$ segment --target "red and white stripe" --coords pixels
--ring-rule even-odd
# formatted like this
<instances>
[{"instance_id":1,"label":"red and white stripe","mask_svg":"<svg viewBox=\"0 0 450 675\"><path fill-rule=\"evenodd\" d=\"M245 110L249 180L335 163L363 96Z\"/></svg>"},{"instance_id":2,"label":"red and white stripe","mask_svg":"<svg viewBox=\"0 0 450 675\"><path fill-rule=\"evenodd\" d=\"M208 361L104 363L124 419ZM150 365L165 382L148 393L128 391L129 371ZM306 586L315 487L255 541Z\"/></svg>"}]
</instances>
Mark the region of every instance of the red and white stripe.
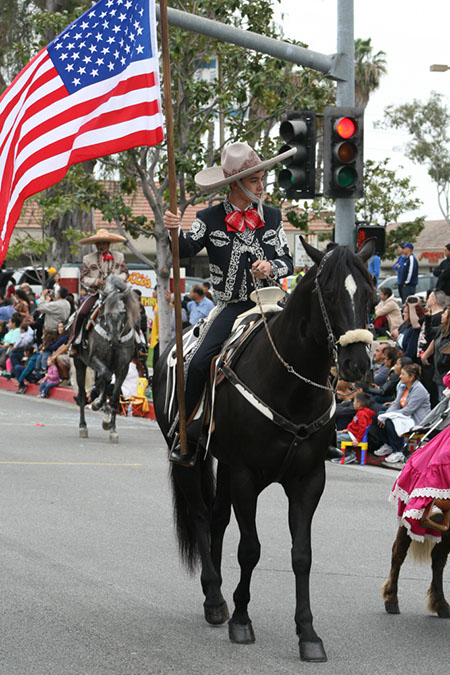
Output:
<instances>
[{"instance_id":1,"label":"red and white stripe","mask_svg":"<svg viewBox=\"0 0 450 675\"><path fill-rule=\"evenodd\" d=\"M163 138L157 58L134 62L119 75L90 85L70 95L44 48L17 77L0 99L0 264L5 257L12 231L19 217L24 200L58 182L64 177L70 165L142 145L157 145Z\"/></svg>"}]
</instances>

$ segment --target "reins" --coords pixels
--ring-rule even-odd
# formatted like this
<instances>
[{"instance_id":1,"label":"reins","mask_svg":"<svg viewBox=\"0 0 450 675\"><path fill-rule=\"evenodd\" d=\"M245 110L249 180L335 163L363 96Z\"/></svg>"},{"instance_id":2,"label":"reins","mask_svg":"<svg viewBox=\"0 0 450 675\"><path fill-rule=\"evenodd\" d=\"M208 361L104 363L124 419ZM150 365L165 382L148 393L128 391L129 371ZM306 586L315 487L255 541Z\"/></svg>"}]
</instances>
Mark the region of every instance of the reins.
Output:
<instances>
[{"instance_id":1,"label":"reins","mask_svg":"<svg viewBox=\"0 0 450 675\"><path fill-rule=\"evenodd\" d=\"M253 278L258 307L261 313L265 330L269 341L274 352L278 359L290 374L292 374L304 382L322 390L329 391L335 394L337 389L338 376L336 376L332 387L320 384L303 376L294 369L292 365L285 361L276 347L268 326L267 319L264 313L257 286L255 282L256 277L253 268L251 272ZM327 340L335 367L338 368L336 340L333 333L329 319L323 300L318 278L323 268L324 262L331 252L327 252L322 259L318 267L315 279L315 289L318 295L320 308L328 335ZM286 297L289 293L272 277L260 271L273 285L277 286L283 291Z\"/></svg>"}]
</instances>

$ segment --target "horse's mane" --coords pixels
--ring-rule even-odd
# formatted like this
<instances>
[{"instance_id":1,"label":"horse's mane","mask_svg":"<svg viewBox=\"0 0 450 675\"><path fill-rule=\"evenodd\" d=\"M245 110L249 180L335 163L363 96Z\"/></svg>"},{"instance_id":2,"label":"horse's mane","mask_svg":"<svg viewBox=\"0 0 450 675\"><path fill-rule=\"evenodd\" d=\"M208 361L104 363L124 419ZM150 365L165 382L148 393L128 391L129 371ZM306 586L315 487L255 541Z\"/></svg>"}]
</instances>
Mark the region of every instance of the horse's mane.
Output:
<instances>
[{"instance_id":1,"label":"horse's mane","mask_svg":"<svg viewBox=\"0 0 450 675\"><path fill-rule=\"evenodd\" d=\"M132 326L136 325L139 321L140 312L138 299L132 288L130 287L116 275L110 275L106 281L103 291L104 299L105 314L122 311L121 303L123 303L126 311L128 324Z\"/></svg>"},{"instance_id":2,"label":"horse's mane","mask_svg":"<svg viewBox=\"0 0 450 675\"><path fill-rule=\"evenodd\" d=\"M350 248L343 246L337 246L324 264L320 274L321 283L325 286L329 284L335 288L339 287L344 282L343 275L347 275L349 271L361 275L367 282L371 289L373 286L373 281L366 267L360 257L353 253Z\"/></svg>"}]
</instances>

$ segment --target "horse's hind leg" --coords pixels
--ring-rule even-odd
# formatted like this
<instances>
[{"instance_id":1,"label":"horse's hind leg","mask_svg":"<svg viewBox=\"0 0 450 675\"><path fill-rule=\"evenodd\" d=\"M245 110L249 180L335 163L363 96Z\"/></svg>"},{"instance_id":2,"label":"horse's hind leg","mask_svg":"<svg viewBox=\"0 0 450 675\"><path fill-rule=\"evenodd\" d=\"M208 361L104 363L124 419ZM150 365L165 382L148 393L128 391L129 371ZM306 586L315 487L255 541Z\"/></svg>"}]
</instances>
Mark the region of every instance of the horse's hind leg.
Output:
<instances>
[{"instance_id":1,"label":"horse's hind leg","mask_svg":"<svg viewBox=\"0 0 450 675\"><path fill-rule=\"evenodd\" d=\"M401 567L407 555L411 540L405 527L400 526L395 540L392 549L391 569L388 578L382 588L382 594L384 601L386 612L393 614L400 614L398 598L398 580Z\"/></svg>"},{"instance_id":2,"label":"horse's hind leg","mask_svg":"<svg viewBox=\"0 0 450 675\"><path fill-rule=\"evenodd\" d=\"M296 608L295 615L296 631L299 638L300 659L304 661L317 662L325 662L327 658L322 641L313 628L313 618L310 606L310 572L312 555L311 550L311 524L313 515L322 494L325 482L325 470L322 463L316 470L314 474L309 474L307 480L301 480L297 477L289 478L282 483L289 500L289 524L292 540L292 565L296 582Z\"/></svg>"},{"instance_id":3,"label":"horse's hind leg","mask_svg":"<svg viewBox=\"0 0 450 675\"><path fill-rule=\"evenodd\" d=\"M260 558L260 544L257 533L256 524L256 512L258 492L254 484L254 480L249 471L240 470L231 473L231 494L233 506L240 530L240 540L238 548L238 559L241 571L240 581L234 593L233 597L235 608L229 623L229 637L232 642L242 644L248 644L255 642L255 636L250 618L248 614L248 606L250 599L250 586L252 573Z\"/></svg>"},{"instance_id":4,"label":"horse's hind leg","mask_svg":"<svg viewBox=\"0 0 450 675\"><path fill-rule=\"evenodd\" d=\"M78 390L78 399L80 411L79 432L79 436L82 438L88 438L88 431L85 416L86 394L85 388L86 370L86 366L80 359L76 358L75 361L76 375Z\"/></svg>"},{"instance_id":5,"label":"horse's hind leg","mask_svg":"<svg viewBox=\"0 0 450 675\"><path fill-rule=\"evenodd\" d=\"M113 392L110 398L110 402L108 407L109 429L109 438L111 442L118 443L119 441L119 436L117 432L116 425L116 417L122 385L126 375L126 373L121 376L117 376L114 385ZM104 421L104 429L105 427L105 419ZM107 388L110 385L106 385Z\"/></svg>"},{"instance_id":6,"label":"horse's hind leg","mask_svg":"<svg viewBox=\"0 0 450 675\"><path fill-rule=\"evenodd\" d=\"M443 587L443 574L450 548L450 531L442 536L442 541L434 546L431 556L432 562L432 581L427 594L428 598L428 609L433 612L437 613L440 618L450 618L450 607L445 598Z\"/></svg>"}]
</instances>

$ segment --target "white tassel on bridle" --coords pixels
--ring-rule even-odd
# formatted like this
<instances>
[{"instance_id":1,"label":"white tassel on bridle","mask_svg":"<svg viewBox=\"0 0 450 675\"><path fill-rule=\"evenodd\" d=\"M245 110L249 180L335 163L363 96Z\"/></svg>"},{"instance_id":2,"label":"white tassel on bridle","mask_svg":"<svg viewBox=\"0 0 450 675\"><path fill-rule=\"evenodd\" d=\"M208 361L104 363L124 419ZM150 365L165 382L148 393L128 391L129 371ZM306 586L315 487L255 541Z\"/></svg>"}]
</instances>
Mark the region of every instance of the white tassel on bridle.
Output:
<instances>
[{"instance_id":1,"label":"white tassel on bridle","mask_svg":"<svg viewBox=\"0 0 450 675\"><path fill-rule=\"evenodd\" d=\"M350 344L360 342L371 345L373 341L373 337L372 333L368 330L364 329L356 329L354 330L350 330L345 333L341 335L337 342L340 346L344 347Z\"/></svg>"}]
</instances>

